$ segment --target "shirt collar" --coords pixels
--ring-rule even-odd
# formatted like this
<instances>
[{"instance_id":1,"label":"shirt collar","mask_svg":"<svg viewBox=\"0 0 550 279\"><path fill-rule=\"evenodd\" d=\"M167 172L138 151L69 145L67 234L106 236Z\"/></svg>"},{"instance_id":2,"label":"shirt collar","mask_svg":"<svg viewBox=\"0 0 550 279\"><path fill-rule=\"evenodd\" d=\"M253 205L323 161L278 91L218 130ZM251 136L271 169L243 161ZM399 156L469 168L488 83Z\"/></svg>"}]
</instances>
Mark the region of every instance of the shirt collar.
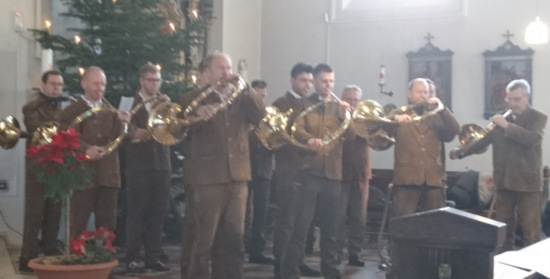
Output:
<instances>
[{"instance_id":1,"label":"shirt collar","mask_svg":"<svg viewBox=\"0 0 550 279\"><path fill-rule=\"evenodd\" d=\"M301 99L302 97L294 91L292 89L288 91L291 95L292 95L297 99Z\"/></svg>"},{"instance_id":2,"label":"shirt collar","mask_svg":"<svg viewBox=\"0 0 550 279\"><path fill-rule=\"evenodd\" d=\"M89 107L93 108L100 107L102 105L102 101L101 99L95 102L90 101L86 99L84 95L81 96L81 97L89 106Z\"/></svg>"}]
</instances>

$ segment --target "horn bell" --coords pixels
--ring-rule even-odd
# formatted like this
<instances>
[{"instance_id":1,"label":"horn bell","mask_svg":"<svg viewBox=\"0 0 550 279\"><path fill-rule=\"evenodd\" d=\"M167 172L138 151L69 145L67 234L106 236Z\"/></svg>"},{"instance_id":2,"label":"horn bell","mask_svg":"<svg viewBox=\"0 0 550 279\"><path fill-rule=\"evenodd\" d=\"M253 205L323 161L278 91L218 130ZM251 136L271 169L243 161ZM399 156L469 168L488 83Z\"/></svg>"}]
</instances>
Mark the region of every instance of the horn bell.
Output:
<instances>
[{"instance_id":1,"label":"horn bell","mask_svg":"<svg viewBox=\"0 0 550 279\"><path fill-rule=\"evenodd\" d=\"M161 144L170 146L174 145L183 140L186 134L180 122L183 121L177 117L183 113L181 105L174 103L163 102L154 107L150 112L150 115L148 119L147 128L155 140Z\"/></svg>"},{"instance_id":2,"label":"horn bell","mask_svg":"<svg viewBox=\"0 0 550 279\"><path fill-rule=\"evenodd\" d=\"M6 116L0 123L0 145L3 149L7 150L13 148L17 143L22 134L18 120L12 116Z\"/></svg>"}]
</instances>

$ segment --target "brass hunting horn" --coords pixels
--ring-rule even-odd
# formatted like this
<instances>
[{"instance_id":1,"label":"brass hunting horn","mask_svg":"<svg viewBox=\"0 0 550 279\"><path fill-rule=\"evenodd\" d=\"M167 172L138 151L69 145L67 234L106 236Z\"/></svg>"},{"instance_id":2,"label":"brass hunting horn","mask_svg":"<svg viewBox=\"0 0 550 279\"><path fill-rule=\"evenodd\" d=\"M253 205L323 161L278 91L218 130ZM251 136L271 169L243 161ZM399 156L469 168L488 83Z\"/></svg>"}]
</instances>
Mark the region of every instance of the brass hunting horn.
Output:
<instances>
[{"instance_id":1,"label":"brass hunting horn","mask_svg":"<svg viewBox=\"0 0 550 279\"><path fill-rule=\"evenodd\" d=\"M21 130L18 120L12 116L6 116L0 123L0 145L3 149L7 150L13 148L17 143L20 138L26 138L31 140L31 145L40 146L51 142L53 136L58 132L59 126L58 122L47 122L40 126L31 134L25 131Z\"/></svg>"},{"instance_id":2,"label":"brass hunting horn","mask_svg":"<svg viewBox=\"0 0 550 279\"><path fill-rule=\"evenodd\" d=\"M452 159L461 159L466 156L473 153L478 154L484 153L487 149L487 146L481 149L475 150L475 144L492 132L496 128L496 124L491 122L484 128L472 123L463 125L459 134L459 141L461 145L457 147L450 151L449 156ZM506 110L501 116L506 117L511 114L512 110Z\"/></svg>"},{"instance_id":3,"label":"brass hunting horn","mask_svg":"<svg viewBox=\"0 0 550 279\"><path fill-rule=\"evenodd\" d=\"M79 125L85 120L90 117L96 115L100 113L110 112L118 115L118 110L108 103L106 99L102 99L103 102L109 104L109 106L102 106L93 108L86 111L81 114L74 119L69 126L68 129L74 128ZM122 125L122 128L117 138L106 145L105 152L101 155L103 156L107 155L111 153L119 147L128 132L128 123L124 121L121 121Z\"/></svg>"},{"instance_id":4,"label":"brass hunting horn","mask_svg":"<svg viewBox=\"0 0 550 279\"><path fill-rule=\"evenodd\" d=\"M223 101L214 105L216 111L223 110L235 100L247 86L246 83L242 77L232 77L236 80L230 81L221 81L213 85L205 86L197 97L183 110L179 104L173 103L161 103L156 106L150 112L147 127L153 138L158 142L164 145L173 145L184 139L186 134L185 128L204 120L193 114L204 99L211 94L217 92L218 88L228 87L228 97L223 99ZM183 114L183 118L179 117Z\"/></svg>"},{"instance_id":5,"label":"brass hunting horn","mask_svg":"<svg viewBox=\"0 0 550 279\"><path fill-rule=\"evenodd\" d=\"M339 128L335 131L327 135L323 139L323 147L319 150L323 150L323 152L328 152L333 147L332 143L340 138L345 132L349 126L351 122L351 113L348 111L346 111L344 119ZM310 106L300 113L297 117L291 129L291 135L294 141L299 142L295 139L294 135L297 129L297 123L299 119L304 118L307 114L311 113L321 107L325 105L325 101L321 101L317 103ZM332 92L330 94L331 101L340 102L342 101ZM305 145L307 149L312 150L309 146Z\"/></svg>"}]
</instances>

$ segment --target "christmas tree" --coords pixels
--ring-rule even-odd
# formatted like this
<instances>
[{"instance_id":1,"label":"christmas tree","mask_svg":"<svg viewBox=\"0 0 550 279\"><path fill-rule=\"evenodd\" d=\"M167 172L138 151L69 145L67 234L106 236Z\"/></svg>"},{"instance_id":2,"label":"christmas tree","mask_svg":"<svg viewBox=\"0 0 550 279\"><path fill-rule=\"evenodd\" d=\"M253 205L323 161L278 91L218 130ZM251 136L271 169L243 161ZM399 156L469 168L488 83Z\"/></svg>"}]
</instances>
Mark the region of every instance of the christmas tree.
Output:
<instances>
[{"instance_id":1,"label":"christmas tree","mask_svg":"<svg viewBox=\"0 0 550 279\"><path fill-rule=\"evenodd\" d=\"M138 71L140 66L150 62L160 68L164 80L162 91L175 99L195 86L195 67L202 57L202 53L207 25L207 20L199 15L198 0L190 0L179 4L172 0L62 0L68 11L59 15L78 19L81 24L77 27L68 27L67 30L78 33L72 39L51 33L51 25L47 24L44 30L32 30L43 48L54 50L59 58L55 63L64 76L67 91L72 95L81 93L80 80L83 69L92 65L101 67L105 72L107 79L106 97L113 105L117 106L121 96L133 96L138 85ZM188 11L188 14L182 12L182 8Z\"/></svg>"}]
</instances>

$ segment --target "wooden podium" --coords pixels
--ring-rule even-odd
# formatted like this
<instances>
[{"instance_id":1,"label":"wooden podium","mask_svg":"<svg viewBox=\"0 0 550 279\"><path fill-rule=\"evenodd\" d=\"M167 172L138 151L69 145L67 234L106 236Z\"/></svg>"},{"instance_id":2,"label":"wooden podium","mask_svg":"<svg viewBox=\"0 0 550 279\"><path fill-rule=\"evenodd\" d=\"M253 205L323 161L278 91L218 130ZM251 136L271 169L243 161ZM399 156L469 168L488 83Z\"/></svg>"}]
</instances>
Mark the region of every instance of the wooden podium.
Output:
<instances>
[{"instance_id":1,"label":"wooden podium","mask_svg":"<svg viewBox=\"0 0 550 279\"><path fill-rule=\"evenodd\" d=\"M506 225L500 222L452 208L446 207L440 209L423 212L397 218L391 219L389 224L390 248L392 271L388 278L405 279L436 279L440 278L451 279L493 279L493 258L495 254L495 250L503 244L506 233Z\"/></svg>"}]
</instances>

